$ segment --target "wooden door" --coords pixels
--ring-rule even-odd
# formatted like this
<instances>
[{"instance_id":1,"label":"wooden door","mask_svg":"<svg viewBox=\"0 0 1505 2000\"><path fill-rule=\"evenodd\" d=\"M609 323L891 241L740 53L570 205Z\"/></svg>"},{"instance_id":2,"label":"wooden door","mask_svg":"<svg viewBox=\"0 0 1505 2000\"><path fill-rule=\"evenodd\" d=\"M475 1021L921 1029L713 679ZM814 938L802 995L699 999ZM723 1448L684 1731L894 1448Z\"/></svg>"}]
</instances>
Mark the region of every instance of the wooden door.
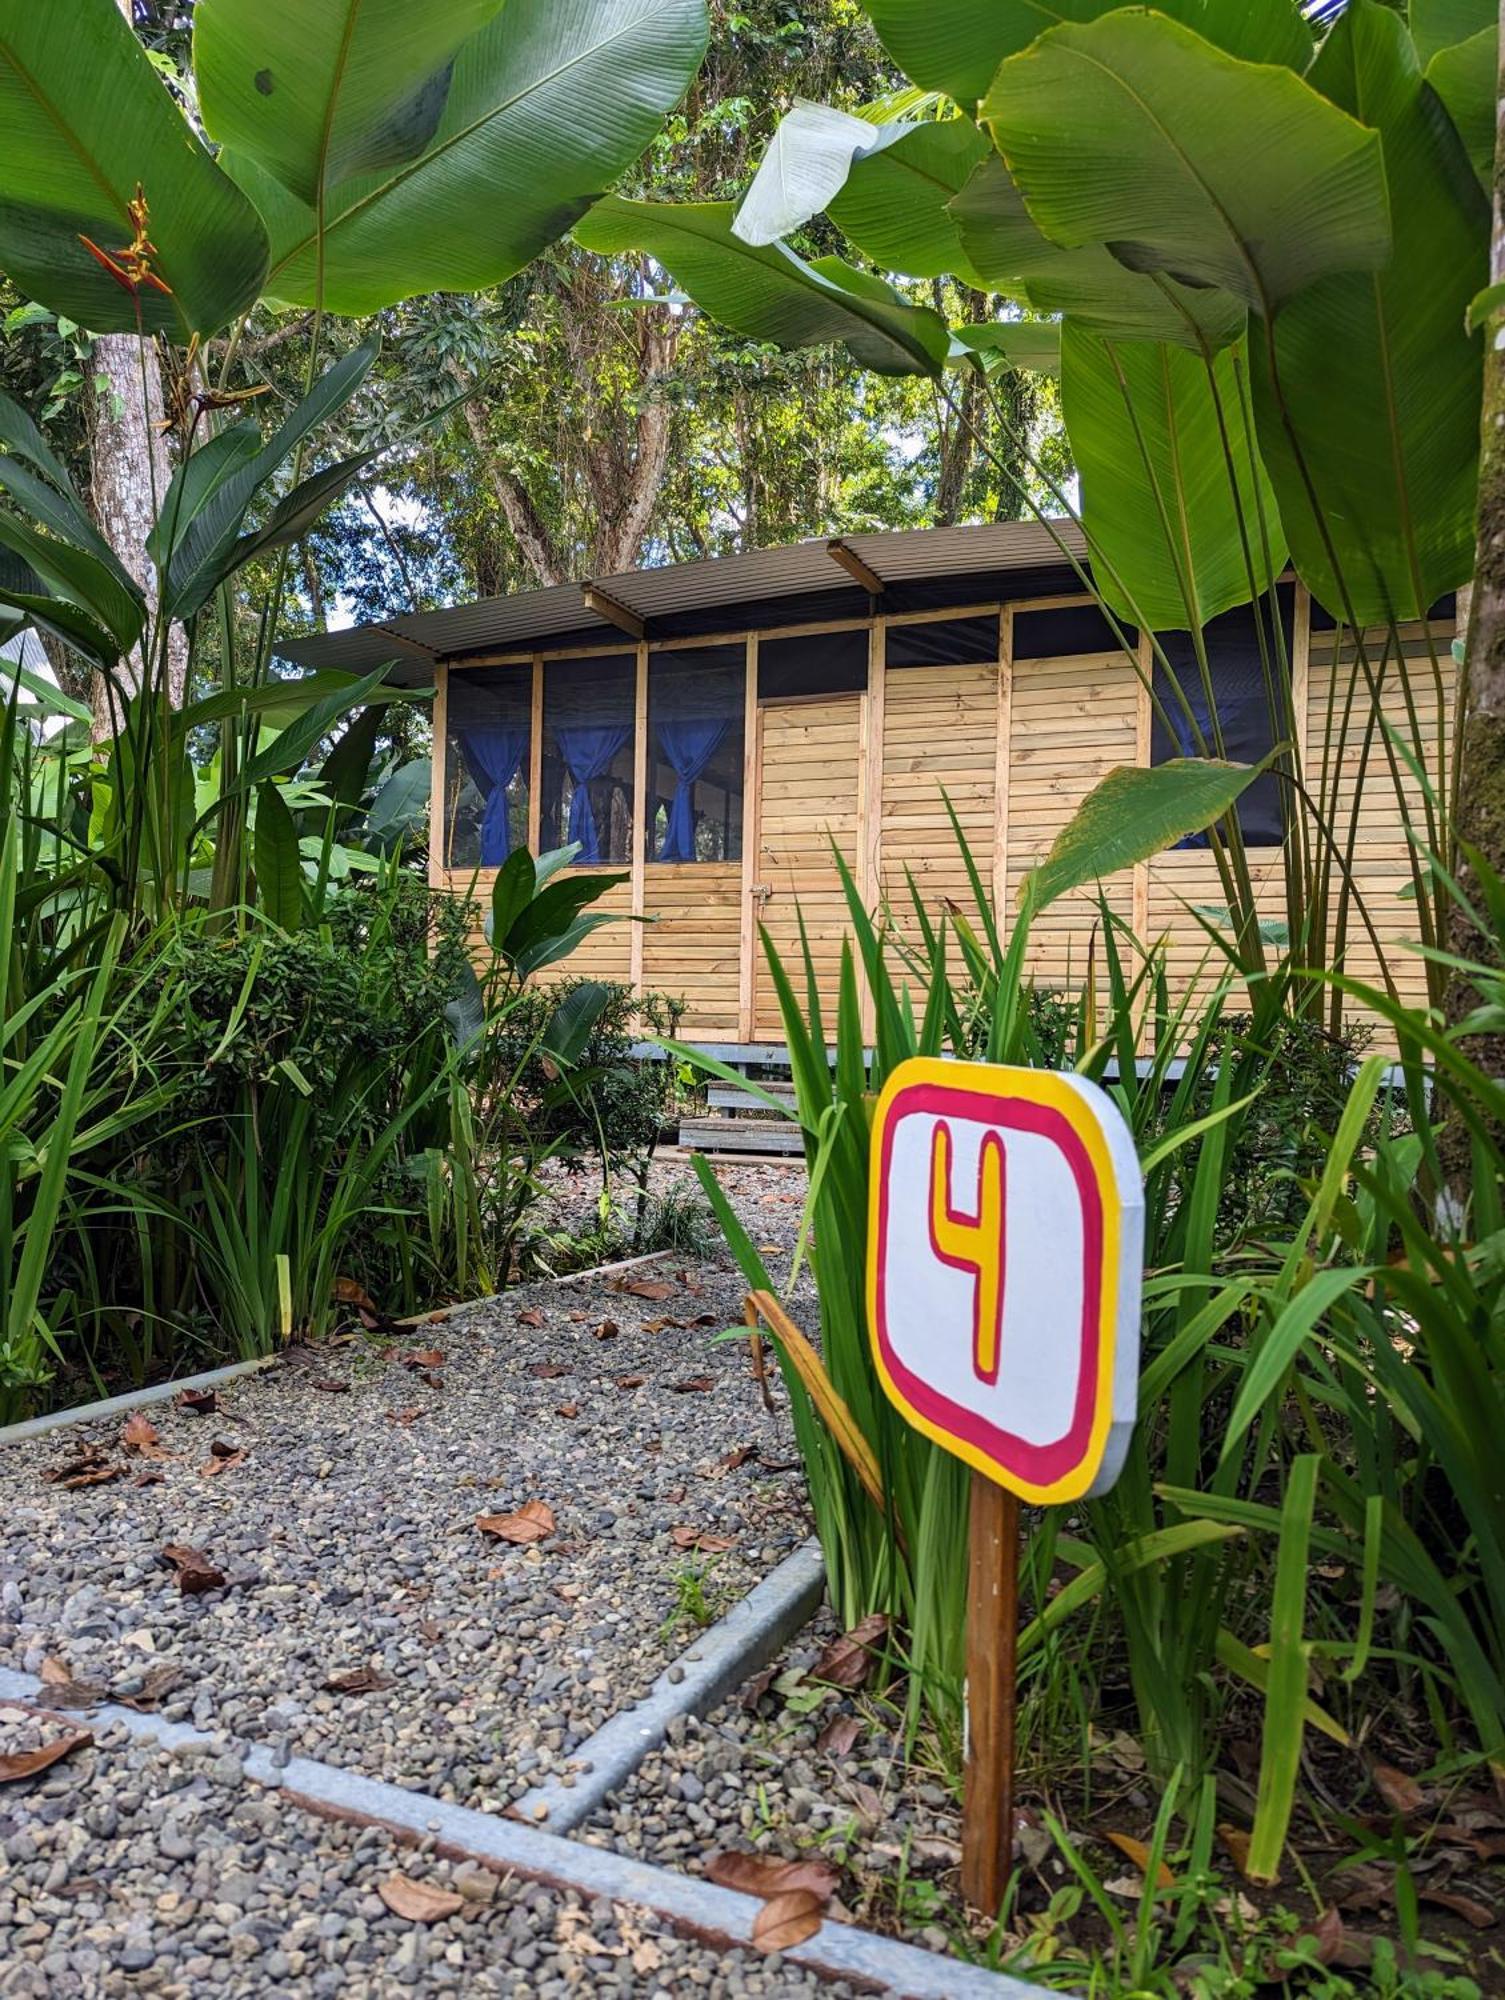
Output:
<instances>
[{"instance_id":1,"label":"wooden door","mask_svg":"<svg viewBox=\"0 0 1505 2000\"><path fill-rule=\"evenodd\" d=\"M863 698L850 694L768 703L759 710L757 845L750 920L754 928L754 1039L782 1042L785 1029L757 925L765 925L799 993L806 983L800 935L801 916L810 945L828 1038L833 1034L842 941L847 932L847 906L833 855L833 841L854 871L857 863L863 752Z\"/></svg>"}]
</instances>

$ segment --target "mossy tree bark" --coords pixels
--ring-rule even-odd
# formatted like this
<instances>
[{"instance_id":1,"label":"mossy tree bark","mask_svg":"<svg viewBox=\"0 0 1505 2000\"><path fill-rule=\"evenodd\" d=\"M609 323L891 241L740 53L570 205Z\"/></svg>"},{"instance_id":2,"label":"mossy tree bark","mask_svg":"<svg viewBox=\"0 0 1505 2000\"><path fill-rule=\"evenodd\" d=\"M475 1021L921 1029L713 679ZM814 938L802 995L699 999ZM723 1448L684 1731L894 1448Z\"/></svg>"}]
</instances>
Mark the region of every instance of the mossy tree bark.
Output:
<instances>
[{"instance_id":1,"label":"mossy tree bark","mask_svg":"<svg viewBox=\"0 0 1505 2000\"><path fill-rule=\"evenodd\" d=\"M1469 614L1456 746L1458 781L1455 835L1493 869L1505 872L1505 312L1495 311L1487 321L1482 414L1476 569ZM1505 281L1505 123L1500 119L1505 90L1497 87L1497 129L1491 258L1491 282ZM1454 911L1449 944L1458 956L1490 962L1491 942L1459 907ZM1444 1136L1446 1160L1454 1195L1466 1197L1469 1160L1466 1134L1455 1119ZM1469 1056L1492 1076L1505 1075L1505 1036L1470 1037ZM1446 997L1449 1023L1462 1021L1477 1003L1477 991L1466 975L1456 974ZM1460 853L1458 873L1463 886L1477 904L1477 874ZM1501 52L1505 56L1505 0L1501 0Z\"/></svg>"}]
</instances>

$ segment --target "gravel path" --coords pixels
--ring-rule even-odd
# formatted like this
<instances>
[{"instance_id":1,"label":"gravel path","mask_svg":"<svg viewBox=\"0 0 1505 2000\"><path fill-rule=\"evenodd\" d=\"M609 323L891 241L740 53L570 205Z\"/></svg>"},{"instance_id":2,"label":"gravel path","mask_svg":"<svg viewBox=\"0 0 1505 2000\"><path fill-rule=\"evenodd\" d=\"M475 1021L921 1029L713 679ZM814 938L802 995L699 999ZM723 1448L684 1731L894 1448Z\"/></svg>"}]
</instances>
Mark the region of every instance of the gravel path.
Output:
<instances>
[{"instance_id":1,"label":"gravel path","mask_svg":"<svg viewBox=\"0 0 1505 2000\"><path fill-rule=\"evenodd\" d=\"M203 1994L299 2000L369 2000L406 1991L490 1996L625 1995L681 2000L681 1996L843 1996L852 1989L819 1981L774 1957L716 1950L681 1940L646 1911L579 1898L394 1845L386 1831L325 1821L246 1780L228 1737L195 1754L132 1741L118 1728L32 1779L0 1787L0 1995L55 2000L150 1993L157 2000L196 2000ZM0 1755L52 1740L71 1723L0 1707ZM396 1914L382 1897L396 1878L451 1899L435 1922Z\"/></svg>"},{"instance_id":2,"label":"gravel path","mask_svg":"<svg viewBox=\"0 0 1505 2000\"><path fill-rule=\"evenodd\" d=\"M741 1321L742 1282L726 1256L650 1265L618 1282L529 1287L406 1336L296 1354L275 1372L229 1385L212 1415L163 1406L148 1413L160 1443L126 1451L119 1425L77 1427L1 1451L0 1662L121 1696L155 1698L164 1714L482 1808L498 1809L568 1762L581 1739L638 1696L695 1635L690 1615L717 1616L809 1532L786 1413L763 1411L741 1342L713 1343L718 1329ZM768 1261L786 1271L803 1182L785 1169L731 1168L726 1175L757 1242L782 1246ZM530 1546L479 1533L477 1515L503 1515L543 1501L555 1529ZM183 1595L160 1553L168 1543L202 1551L230 1587ZM45 1477L92 1443L124 1475L67 1491ZM215 1441L245 1455L205 1477ZM434 1347L443 1362L406 1367L401 1355ZM354 1674L366 1684L343 1692L325 1683Z\"/></svg>"},{"instance_id":3,"label":"gravel path","mask_svg":"<svg viewBox=\"0 0 1505 2000\"><path fill-rule=\"evenodd\" d=\"M577 1838L690 1874L703 1872L706 1858L719 1849L754 1850L790 1859L817 1856L843 1869L833 1913L935 1950L976 1950L981 1941L959 1895L960 1802L942 1774L906 1762L898 1716L867 1694L850 1694L817 1680L810 1672L839 1629L824 1611L769 1669L703 1719L676 1721L663 1748L650 1754L634 1776L583 1824ZM1026 1857L1062 1877L1062 1864L1026 1832Z\"/></svg>"}]
</instances>

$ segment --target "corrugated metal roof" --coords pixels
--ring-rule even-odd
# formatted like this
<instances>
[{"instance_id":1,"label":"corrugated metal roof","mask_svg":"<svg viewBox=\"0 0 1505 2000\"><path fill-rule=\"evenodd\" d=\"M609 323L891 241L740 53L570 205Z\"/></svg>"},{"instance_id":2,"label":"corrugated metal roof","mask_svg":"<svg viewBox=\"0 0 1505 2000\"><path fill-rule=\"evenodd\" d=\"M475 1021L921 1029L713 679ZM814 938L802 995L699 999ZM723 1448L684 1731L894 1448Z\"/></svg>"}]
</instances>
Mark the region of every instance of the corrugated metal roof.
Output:
<instances>
[{"instance_id":1,"label":"corrugated metal roof","mask_svg":"<svg viewBox=\"0 0 1505 2000\"><path fill-rule=\"evenodd\" d=\"M392 661L395 681L414 686L431 680L433 662L562 643L623 642L621 630L587 603L587 586L569 582L421 614L399 614L386 621L280 644L278 654L301 665L367 671ZM594 586L643 620L650 640L657 629L708 630L707 613L726 609L726 629L737 628L736 607L758 605L760 626L779 623L778 610L787 604L789 624L813 613L801 600L821 598L820 616L866 611L866 595L834 558L828 540L811 541L692 563L640 569L593 580ZM1077 558L1084 554L1083 538L1072 522L1015 522L851 535L840 538L855 557L900 597L907 586L960 584L970 577L996 580L976 594L985 602L998 588L996 579L1010 571L1045 571L1064 562L1062 547ZM942 590L957 602L967 593Z\"/></svg>"}]
</instances>

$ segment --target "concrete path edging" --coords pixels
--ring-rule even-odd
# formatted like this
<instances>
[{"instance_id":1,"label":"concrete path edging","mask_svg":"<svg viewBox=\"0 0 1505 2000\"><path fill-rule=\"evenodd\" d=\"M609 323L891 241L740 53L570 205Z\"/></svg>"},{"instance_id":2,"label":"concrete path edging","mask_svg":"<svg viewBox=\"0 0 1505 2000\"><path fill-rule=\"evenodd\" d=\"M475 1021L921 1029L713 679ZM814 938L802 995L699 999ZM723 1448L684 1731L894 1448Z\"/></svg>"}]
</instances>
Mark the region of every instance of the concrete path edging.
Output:
<instances>
[{"instance_id":1,"label":"concrete path edging","mask_svg":"<svg viewBox=\"0 0 1505 2000\"><path fill-rule=\"evenodd\" d=\"M79 1405L0 1428L0 1446L41 1436L57 1429L111 1418L134 1409L167 1402L184 1390L211 1389L276 1366L280 1356L274 1355L237 1363L83 1405Z\"/></svg>"},{"instance_id":2,"label":"concrete path edging","mask_svg":"<svg viewBox=\"0 0 1505 2000\"><path fill-rule=\"evenodd\" d=\"M726 1948L754 1949L750 1934L763 1904L754 1898L596 1846L411 1791L318 1761L295 1757L281 1767L265 1746L254 1746L242 1758L247 1775L305 1810L337 1820L382 1826L406 1843L428 1843L446 1859L473 1859L502 1874L513 1874L576 1894L646 1907L683 1935ZM781 1954L791 1963L824 1978L907 2000L1042 2000L1040 1987L828 1919L811 1939ZM169 1749L206 1744L210 1737L187 1724L176 1724L109 1703L90 1713L94 1724L123 1727L133 1738L157 1740ZM31 1676L0 1667L0 1701L49 1714L46 1685ZM58 1719L76 1727L81 1716L72 1710Z\"/></svg>"},{"instance_id":3,"label":"concrete path edging","mask_svg":"<svg viewBox=\"0 0 1505 2000\"><path fill-rule=\"evenodd\" d=\"M658 1677L646 1697L617 1714L577 1747L570 1760L580 1772L569 1787L556 1778L529 1791L511 1807L511 1816L561 1832L572 1831L637 1770L648 1754L665 1740L671 1721L690 1715L700 1716L771 1660L814 1614L825 1592L825 1568L819 1545L812 1540L779 1565Z\"/></svg>"}]
</instances>

